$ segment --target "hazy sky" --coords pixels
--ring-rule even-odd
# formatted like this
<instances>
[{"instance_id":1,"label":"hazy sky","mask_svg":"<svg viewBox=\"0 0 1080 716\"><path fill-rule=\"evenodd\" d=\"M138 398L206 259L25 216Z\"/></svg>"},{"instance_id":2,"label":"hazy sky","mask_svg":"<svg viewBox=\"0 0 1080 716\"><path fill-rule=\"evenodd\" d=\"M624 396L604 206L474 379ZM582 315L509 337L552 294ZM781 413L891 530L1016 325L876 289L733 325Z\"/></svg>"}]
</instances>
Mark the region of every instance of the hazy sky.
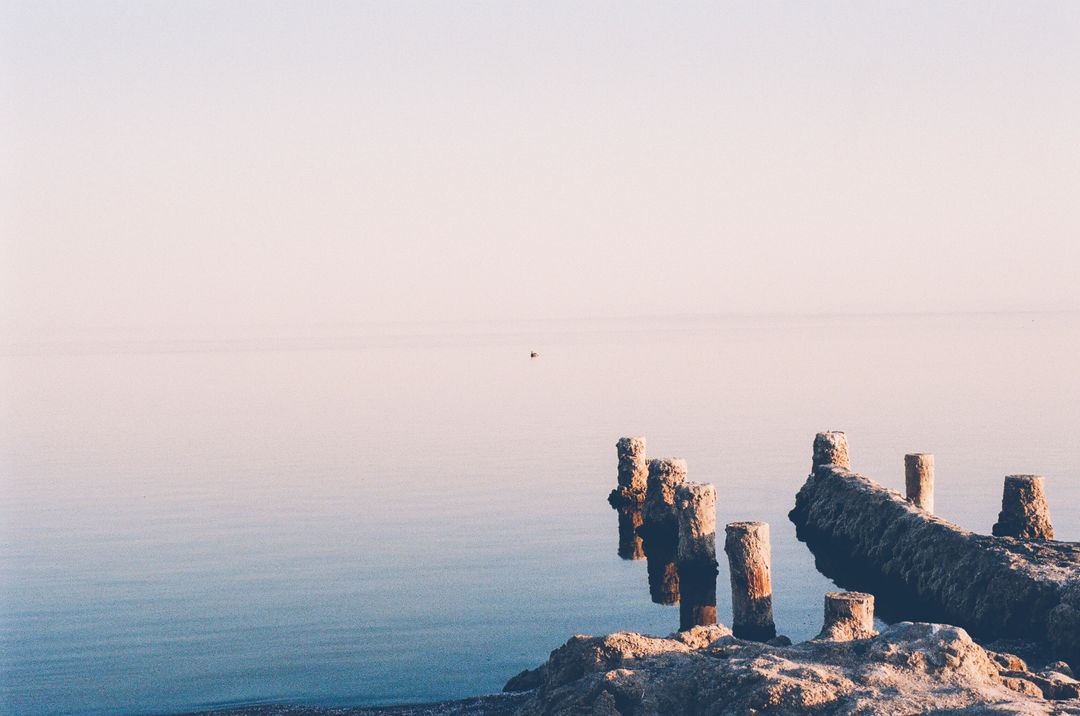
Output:
<instances>
[{"instance_id":1,"label":"hazy sky","mask_svg":"<svg viewBox=\"0 0 1080 716\"><path fill-rule=\"evenodd\" d=\"M975 310L1080 308L1080 2L633 3L629 2L3 2L0 17L0 327L16 334L42 327L291 325L344 321L575 317L672 313Z\"/></svg>"}]
</instances>

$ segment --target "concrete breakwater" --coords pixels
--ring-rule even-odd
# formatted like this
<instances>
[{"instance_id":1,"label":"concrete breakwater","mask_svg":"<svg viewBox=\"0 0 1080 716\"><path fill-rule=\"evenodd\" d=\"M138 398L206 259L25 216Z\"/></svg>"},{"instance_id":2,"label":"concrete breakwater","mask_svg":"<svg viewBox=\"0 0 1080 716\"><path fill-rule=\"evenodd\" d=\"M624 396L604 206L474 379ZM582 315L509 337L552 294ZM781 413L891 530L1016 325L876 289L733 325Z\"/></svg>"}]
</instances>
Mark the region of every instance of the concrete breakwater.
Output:
<instances>
[{"instance_id":1,"label":"concrete breakwater","mask_svg":"<svg viewBox=\"0 0 1080 716\"><path fill-rule=\"evenodd\" d=\"M821 459L815 459L812 472L800 490L790 515L799 536L815 554L819 570L842 585L875 593L885 613L958 625L985 640L1008 638L1037 641L1059 657L1075 663L1080 657L1080 544L1051 541L1053 533L1041 478L1034 476L1009 476L1005 483L1002 510L992 536L976 534L958 527L924 509L933 505L933 461L922 454L907 460L907 497L850 470L848 447L844 438L839 463L832 463L823 446ZM836 442L836 434L817 438L823 445Z\"/></svg>"}]
</instances>

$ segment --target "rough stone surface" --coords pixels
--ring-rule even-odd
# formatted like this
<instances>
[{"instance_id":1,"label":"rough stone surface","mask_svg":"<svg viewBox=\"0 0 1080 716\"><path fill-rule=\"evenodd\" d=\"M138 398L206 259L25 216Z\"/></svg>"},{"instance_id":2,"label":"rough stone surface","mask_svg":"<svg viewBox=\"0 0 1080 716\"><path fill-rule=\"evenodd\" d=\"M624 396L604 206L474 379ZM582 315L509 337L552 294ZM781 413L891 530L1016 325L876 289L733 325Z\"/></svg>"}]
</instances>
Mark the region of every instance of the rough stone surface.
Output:
<instances>
[{"instance_id":1,"label":"rough stone surface","mask_svg":"<svg viewBox=\"0 0 1080 716\"><path fill-rule=\"evenodd\" d=\"M1036 475L1010 475L1005 478L1003 491L1002 506L997 522L993 525L992 534L996 536L1007 536L1028 539L1040 539L1053 540L1054 534L1044 488L1044 478Z\"/></svg>"},{"instance_id":2,"label":"rough stone surface","mask_svg":"<svg viewBox=\"0 0 1080 716\"><path fill-rule=\"evenodd\" d=\"M716 493L714 485L685 482L676 488L676 505L678 524L677 560L681 562L689 562L716 563L715 543L716 539Z\"/></svg>"},{"instance_id":3,"label":"rough stone surface","mask_svg":"<svg viewBox=\"0 0 1080 716\"><path fill-rule=\"evenodd\" d=\"M1080 700L1066 695L1075 683L1063 674L1035 674L1023 668L1008 669L995 656L975 643L962 628L906 622L894 625L872 639L843 642L810 641L788 647L737 640L722 626L703 627L664 639L622 632L605 637L576 636L554 651L546 664L531 672L527 682L534 690L518 708L520 716L596 714L743 716L749 714L885 715L922 713L977 714L1080 714ZM507 687L523 683L518 676Z\"/></svg>"},{"instance_id":4,"label":"rough stone surface","mask_svg":"<svg viewBox=\"0 0 1080 716\"><path fill-rule=\"evenodd\" d=\"M878 632L874 630L874 598L871 594L860 592L830 592L825 595L824 606L824 623L823 630L816 638L820 640L837 641L848 641L875 637Z\"/></svg>"},{"instance_id":5,"label":"rough stone surface","mask_svg":"<svg viewBox=\"0 0 1080 716\"><path fill-rule=\"evenodd\" d=\"M650 459L648 467L647 492L643 510L643 516L646 527L653 531L677 531L675 497L676 488L687 479L687 462L680 458Z\"/></svg>"},{"instance_id":6,"label":"rough stone surface","mask_svg":"<svg viewBox=\"0 0 1080 716\"><path fill-rule=\"evenodd\" d=\"M776 636L772 610L771 555L768 524L763 522L737 522L726 525L725 551L728 556L730 579L732 593L733 629L737 637L765 641Z\"/></svg>"},{"instance_id":7,"label":"rough stone surface","mask_svg":"<svg viewBox=\"0 0 1080 716\"><path fill-rule=\"evenodd\" d=\"M646 455L646 442L644 437L621 437L616 444L618 461L617 486L609 496L609 502L616 507L640 507L646 498L648 471L649 467Z\"/></svg>"},{"instance_id":8,"label":"rough stone surface","mask_svg":"<svg viewBox=\"0 0 1080 716\"><path fill-rule=\"evenodd\" d=\"M1080 545L1062 542L1030 541L973 534L915 507L896 491L886 489L865 477L831 465L812 474L800 490L790 516L800 536L815 553L818 569L844 586L876 594L878 610L895 618L912 618L958 624L982 639L1013 638L1038 642L1074 665L1080 657Z\"/></svg>"},{"instance_id":9,"label":"rough stone surface","mask_svg":"<svg viewBox=\"0 0 1080 716\"><path fill-rule=\"evenodd\" d=\"M843 431L830 431L816 434L813 446L812 471L816 471L818 467L825 465L835 465L850 469L850 461L848 443L846 435Z\"/></svg>"},{"instance_id":10,"label":"rough stone surface","mask_svg":"<svg viewBox=\"0 0 1080 716\"><path fill-rule=\"evenodd\" d=\"M924 453L905 454L905 478L906 496L913 504L930 513L934 513L934 458L932 454Z\"/></svg>"}]
</instances>

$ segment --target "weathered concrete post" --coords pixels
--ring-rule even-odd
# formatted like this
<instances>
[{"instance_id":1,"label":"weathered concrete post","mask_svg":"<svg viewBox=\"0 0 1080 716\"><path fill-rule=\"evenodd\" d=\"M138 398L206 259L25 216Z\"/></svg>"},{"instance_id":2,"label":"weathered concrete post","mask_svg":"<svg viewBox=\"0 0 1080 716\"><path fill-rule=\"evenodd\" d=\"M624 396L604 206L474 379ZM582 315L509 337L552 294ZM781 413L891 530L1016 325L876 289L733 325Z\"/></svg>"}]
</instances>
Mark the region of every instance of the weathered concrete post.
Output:
<instances>
[{"instance_id":1,"label":"weathered concrete post","mask_svg":"<svg viewBox=\"0 0 1080 716\"><path fill-rule=\"evenodd\" d=\"M716 492L713 484L705 484L685 482L676 488L676 501L678 525L678 537L677 556L679 563L698 562L716 565L715 539L716 535Z\"/></svg>"},{"instance_id":2,"label":"weathered concrete post","mask_svg":"<svg viewBox=\"0 0 1080 716\"><path fill-rule=\"evenodd\" d=\"M876 636L878 632L873 629L874 598L871 594L859 592L830 592L825 595L824 606L824 628L815 639L833 641L848 641Z\"/></svg>"},{"instance_id":3,"label":"weathered concrete post","mask_svg":"<svg viewBox=\"0 0 1080 716\"><path fill-rule=\"evenodd\" d=\"M676 488L676 502L678 526L677 565L681 595L680 600L680 630L687 630L694 627L715 624L717 620L716 607L716 578L718 573L715 548L716 530L716 492L713 485L684 482Z\"/></svg>"},{"instance_id":4,"label":"weathered concrete post","mask_svg":"<svg viewBox=\"0 0 1080 716\"><path fill-rule=\"evenodd\" d=\"M776 636L772 610L771 563L771 549L769 539L769 524L762 522L736 522L726 525L725 551L728 555L732 596L733 618L732 627L734 635L739 638L761 641L766 641Z\"/></svg>"},{"instance_id":5,"label":"weathered concrete post","mask_svg":"<svg viewBox=\"0 0 1080 716\"><path fill-rule=\"evenodd\" d=\"M615 507L640 505L644 502L647 489L648 463L646 455L646 443L644 437L621 437L616 444L618 463L617 486L609 496L609 502Z\"/></svg>"},{"instance_id":6,"label":"weathered concrete post","mask_svg":"<svg viewBox=\"0 0 1080 716\"><path fill-rule=\"evenodd\" d=\"M932 514L934 510L934 458L932 454L926 453L905 454L905 475L906 497L918 507Z\"/></svg>"},{"instance_id":7,"label":"weathered concrete post","mask_svg":"<svg viewBox=\"0 0 1080 716\"><path fill-rule=\"evenodd\" d=\"M813 443L812 474L822 465L833 464L850 470L850 463L848 443L845 433L841 431L818 432Z\"/></svg>"},{"instance_id":8,"label":"weathered concrete post","mask_svg":"<svg viewBox=\"0 0 1080 716\"><path fill-rule=\"evenodd\" d=\"M1009 536L1026 539L1054 539L1054 533L1044 489L1044 477L1036 475L1010 475L1005 478L1001 510L997 521L991 530L994 536Z\"/></svg>"},{"instance_id":9,"label":"weathered concrete post","mask_svg":"<svg viewBox=\"0 0 1080 716\"><path fill-rule=\"evenodd\" d=\"M675 503L675 489L687 479L687 462L680 458L651 459L648 464L647 490L643 510L644 527L652 531L661 529L671 531L673 540L677 529L677 519Z\"/></svg>"}]
</instances>

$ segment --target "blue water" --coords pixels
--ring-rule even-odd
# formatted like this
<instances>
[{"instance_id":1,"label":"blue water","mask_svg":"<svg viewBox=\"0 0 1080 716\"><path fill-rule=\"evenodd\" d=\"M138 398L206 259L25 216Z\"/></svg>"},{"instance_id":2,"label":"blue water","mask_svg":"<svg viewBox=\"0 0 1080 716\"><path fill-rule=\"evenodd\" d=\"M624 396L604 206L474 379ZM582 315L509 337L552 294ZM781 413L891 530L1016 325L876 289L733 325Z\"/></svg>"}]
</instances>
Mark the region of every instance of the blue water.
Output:
<instances>
[{"instance_id":1,"label":"blue water","mask_svg":"<svg viewBox=\"0 0 1080 716\"><path fill-rule=\"evenodd\" d=\"M848 431L855 469L901 489L904 452L925 451L937 455L937 513L973 530L988 531L996 516L1005 473L1044 473L1059 538L1080 540L1080 315L1020 314L997 316L660 319L627 321L344 328L304 334L192 339L84 334L76 339L0 345L0 711L17 715L167 713L232 704L275 702L356 705L444 699L497 691L510 675L537 664L571 635L627 629L665 635L678 627L678 608L650 602L644 562L618 559L616 515L604 501L615 480L615 440L622 435L646 435L651 456L685 456L693 479L717 484L719 522L757 518L771 523L778 631L803 640L820 627L822 593L830 588L785 517L809 466L812 435L827 428ZM720 565L719 620L731 621L726 566Z\"/></svg>"}]
</instances>

